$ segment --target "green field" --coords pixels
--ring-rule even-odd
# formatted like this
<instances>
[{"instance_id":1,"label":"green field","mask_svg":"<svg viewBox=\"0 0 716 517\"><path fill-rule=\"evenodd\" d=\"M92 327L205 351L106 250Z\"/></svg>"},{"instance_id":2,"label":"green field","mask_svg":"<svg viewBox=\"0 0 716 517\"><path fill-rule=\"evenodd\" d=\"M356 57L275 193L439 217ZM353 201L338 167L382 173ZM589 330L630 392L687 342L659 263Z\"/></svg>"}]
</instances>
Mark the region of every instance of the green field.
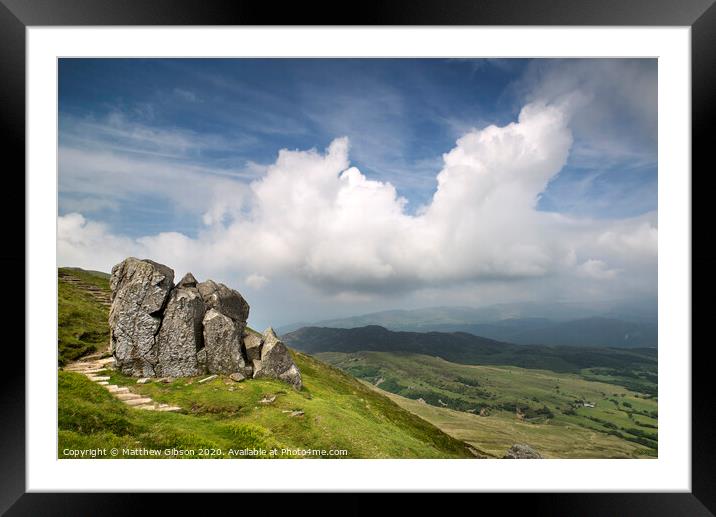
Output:
<instances>
[{"instance_id":1,"label":"green field","mask_svg":"<svg viewBox=\"0 0 716 517\"><path fill-rule=\"evenodd\" d=\"M196 379L178 379L166 384L157 381L140 385L133 379L114 372L110 374L112 384L131 386L134 392L149 395L156 401L181 406L183 411L176 413L148 411L129 407L80 374L59 370L58 375L58 456L62 459L64 449L118 448L123 458L122 448L175 449L195 450L195 457L247 457L230 453L246 449L347 450L347 458L474 458L465 443L450 436L349 375L310 356L294 352L294 358L302 374L304 387L299 393L280 381L264 379L236 383L223 376L202 384ZM60 279L59 316L59 357L69 360L95 349L106 347L107 309L94 305L86 295ZM274 398L269 404L259 402ZM177 457L170 452L164 457ZM87 340L91 331L94 340ZM284 457L298 457L287 453Z\"/></svg>"},{"instance_id":2,"label":"green field","mask_svg":"<svg viewBox=\"0 0 716 517\"><path fill-rule=\"evenodd\" d=\"M596 375L591 370L580 374L561 373L508 366L482 366L455 364L439 358L418 354L374 352L341 353L327 352L317 356L381 390L397 395L391 397L400 405L431 422L453 436L470 444L487 455L499 456L513 443L527 443L533 445L544 457L565 458L623 458L654 457L658 454L657 399L651 395L635 392L614 384L589 380Z\"/></svg>"}]
</instances>

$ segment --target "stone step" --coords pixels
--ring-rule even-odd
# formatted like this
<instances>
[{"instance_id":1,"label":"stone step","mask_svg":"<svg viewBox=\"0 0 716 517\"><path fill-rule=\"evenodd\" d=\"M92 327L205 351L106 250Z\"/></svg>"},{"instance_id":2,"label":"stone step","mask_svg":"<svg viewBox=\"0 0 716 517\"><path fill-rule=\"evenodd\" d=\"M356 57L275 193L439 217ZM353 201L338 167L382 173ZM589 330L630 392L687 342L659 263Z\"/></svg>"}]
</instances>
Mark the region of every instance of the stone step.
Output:
<instances>
[{"instance_id":1,"label":"stone step","mask_svg":"<svg viewBox=\"0 0 716 517\"><path fill-rule=\"evenodd\" d=\"M125 387L120 387L116 385L109 385L105 387L110 391L110 393L116 394L120 394L129 393L129 388Z\"/></svg>"},{"instance_id":2,"label":"stone step","mask_svg":"<svg viewBox=\"0 0 716 517\"><path fill-rule=\"evenodd\" d=\"M143 404L151 403L153 399L149 398L138 398L134 399L128 399L124 400L125 404L132 406L145 405Z\"/></svg>"},{"instance_id":3,"label":"stone step","mask_svg":"<svg viewBox=\"0 0 716 517\"><path fill-rule=\"evenodd\" d=\"M168 406L164 407L161 407L157 408L157 411L164 412L171 412L180 411L181 409L181 407L175 406Z\"/></svg>"},{"instance_id":4,"label":"stone step","mask_svg":"<svg viewBox=\"0 0 716 517\"><path fill-rule=\"evenodd\" d=\"M107 381L98 381L97 384L100 385L107 385L110 383Z\"/></svg>"},{"instance_id":5,"label":"stone step","mask_svg":"<svg viewBox=\"0 0 716 517\"><path fill-rule=\"evenodd\" d=\"M108 376L96 376L92 374L86 374L87 377L91 380L95 382L100 381L107 381L111 378Z\"/></svg>"},{"instance_id":6,"label":"stone step","mask_svg":"<svg viewBox=\"0 0 716 517\"><path fill-rule=\"evenodd\" d=\"M100 358L98 354L93 354L92 356L88 356L84 359L82 361L69 364L64 368L70 370L75 370L80 369L84 370L93 369L101 369L106 367L105 365L110 361L104 361ZM113 356L106 359L114 360Z\"/></svg>"},{"instance_id":7,"label":"stone step","mask_svg":"<svg viewBox=\"0 0 716 517\"><path fill-rule=\"evenodd\" d=\"M155 410L157 409L155 405L153 404L144 404L136 406L134 406L138 409L149 410Z\"/></svg>"},{"instance_id":8,"label":"stone step","mask_svg":"<svg viewBox=\"0 0 716 517\"><path fill-rule=\"evenodd\" d=\"M143 398L142 396L134 393L128 392L117 393L115 396L120 400L124 400L122 401L128 400L139 399Z\"/></svg>"},{"instance_id":9,"label":"stone step","mask_svg":"<svg viewBox=\"0 0 716 517\"><path fill-rule=\"evenodd\" d=\"M113 363L114 361L114 357L106 357L108 358L103 358L96 361L97 362L104 365L104 364Z\"/></svg>"}]
</instances>

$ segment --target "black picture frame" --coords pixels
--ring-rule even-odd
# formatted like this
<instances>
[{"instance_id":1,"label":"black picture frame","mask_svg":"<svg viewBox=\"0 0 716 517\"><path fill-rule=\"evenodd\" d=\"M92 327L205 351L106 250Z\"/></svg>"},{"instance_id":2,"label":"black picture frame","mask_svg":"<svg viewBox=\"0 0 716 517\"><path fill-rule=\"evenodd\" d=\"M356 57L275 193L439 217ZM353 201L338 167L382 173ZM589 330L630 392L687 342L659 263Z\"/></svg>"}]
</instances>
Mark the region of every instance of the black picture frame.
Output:
<instances>
[{"instance_id":1,"label":"black picture frame","mask_svg":"<svg viewBox=\"0 0 716 517\"><path fill-rule=\"evenodd\" d=\"M0 0L0 119L4 164L14 163L3 175L5 192L25 192L24 177L16 171L25 170L25 29L30 26L146 25L516 25L687 26L691 28L692 98L692 170L705 169L711 144L708 129L716 113L716 7L713 0L544 0L540 1L512 0L432 0L361 2L342 12L319 2L274 4L269 2L243 1L123 0ZM692 371L692 493L486 494L459 497L480 497L477 508L493 501L518 511L522 509L536 515L713 515L716 511L716 413L708 342L691 341ZM128 515L144 509L150 494L25 494L25 353L18 344L24 339L24 328L14 316L16 336L6 338L2 362L14 365L3 369L0 397L2 414L0 509L10 515ZM17 222L24 196L15 195L13 201L3 203L4 221L14 221L3 228L6 244L0 252L0 262L5 273L6 292L23 293L25 278L33 273L25 267L25 227ZM190 512L194 507L206 509L206 498L174 493L161 501L163 512L175 508ZM713 252L692 255L692 264L705 275L699 278L698 291L712 293L713 275L705 269L716 262ZM352 502L341 502L345 513L373 512L375 504L358 495L351 495ZM218 511L229 495L211 494L211 505ZM709 220L707 212L694 212L692 200L692 219L695 223ZM241 495L241 511L250 511L251 499ZM709 309L692 303L692 317ZM422 505L423 496L413 494L411 501ZM20 297L15 293L12 303L18 311ZM693 193L707 194L700 177L701 188ZM320 504L330 513L336 511L330 505ZM321 510L311 502L310 511ZM295 505L306 504L302 496ZM471 505L476 501L459 501Z\"/></svg>"}]
</instances>

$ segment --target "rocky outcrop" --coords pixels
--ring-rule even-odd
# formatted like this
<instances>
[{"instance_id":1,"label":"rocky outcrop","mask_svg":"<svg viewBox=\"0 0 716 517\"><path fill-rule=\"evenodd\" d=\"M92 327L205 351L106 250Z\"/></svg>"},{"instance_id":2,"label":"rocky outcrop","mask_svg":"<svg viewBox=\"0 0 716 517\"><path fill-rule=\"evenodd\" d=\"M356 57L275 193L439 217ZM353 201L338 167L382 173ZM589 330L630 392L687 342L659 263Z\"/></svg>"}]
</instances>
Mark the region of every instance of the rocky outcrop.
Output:
<instances>
[{"instance_id":1,"label":"rocky outcrop","mask_svg":"<svg viewBox=\"0 0 716 517\"><path fill-rule=\"evenodd\" d=\"M222 284L218 284L211 279L196 285L206 305L207 309L215 309L220 313L238 322L246 322L249 314L249 305L238 292L229 288Z\"/></svg>"},{"instance_id":2,"label":"rocky outcrop","mask_svg":"<svg viewBox=\"0 0 716 517\"><path fill-rule=\"evenodd\" d=\"M278 337L275 333L272 328L268 328L263 335L263 344L261 348L260 357L259 361L254 360L254 378L260 378L265 377L274 378L278 378L290 384L296 389L300 389L302 382L301 375L284 343Z\"/></svg>"},{"instance_id":3,"label":"rocky outcrop","mask_svg":"<svg viewBox=\"0 0 716 517\"><path fill-rule=\"evenodd\" d=\"M263 344L263 336L257 333L245 331L244 330L243 341L246 353L247 359L252 365L255 360L260 360L261 352L261 347Z\"/></svg>"},{"instance_id":4,"label":"rocky outcrop","mask_svg":"<svg viewBox=\"0 0 716 517\"><path fill-rule=\"evenodd\" d=\"M514 444L506 453L503 459L542 459L542 456L530 446L525 444Z\"/></svg>"},{"instance_id":5,"label":"rocky outcrop","mask_svg":"<svg viewBox=\"0 0 716 517\"><path fill-rule=\"evenodd\" d=\"M203 348L204 344L202 325L205 309L203 300L196 288L181 282L172 290L163 314L161 326L156 341L157 345L157 364L155 370L156 376L177 377L186 377L204 374L204 368L198 363L197 352Z\"/></svg>"},{"instance_id":6,"label":"rocky outcrop","mask_svg":"<svg viewBox=\"0 0 716 517\"><path fill-rule=\"evenodd\" d=\"M170 268L149 260L141 260L131 257L112 268L110 282L112 303L109 318L111 347L118 369L124 374L141 377L154 376L157 360L156 337L162 322L161 315L173 285L174 273Z\"/></svg>"},{"instance_id":7,"label":"rocky outcrop","mask_svg":"<svg viewBox=\"0 0 716 517\"><path fill-rule=\"evenodd\" d=\"M187 377L208 374L226 374L237 380L248 378L273 378L283 380L298 390L302 387L301 375L288 350L271 328L263 336L249 330L246 326L250 306L238 292L211 280L200 283L189 272L174 286L174 272L168 267L149 260L141 260L131 257L113 267L110 283L112 305L110 311L111 344L117 367L122 373L139 377Z\"/></svg>"},{"instance_id":8,"label":"rocky outcrop","mask_svg":"<svg viewBox=\"0 0 716 517\"><path fill-rule=\"evenodd\" d=\"M222 373L229 374L242 371L246 364L241 348L241 340L244 324L235 321L213 308L207 311L203 319L203 326L207 371L211 373Z\"/></svg>"}]
</instances>

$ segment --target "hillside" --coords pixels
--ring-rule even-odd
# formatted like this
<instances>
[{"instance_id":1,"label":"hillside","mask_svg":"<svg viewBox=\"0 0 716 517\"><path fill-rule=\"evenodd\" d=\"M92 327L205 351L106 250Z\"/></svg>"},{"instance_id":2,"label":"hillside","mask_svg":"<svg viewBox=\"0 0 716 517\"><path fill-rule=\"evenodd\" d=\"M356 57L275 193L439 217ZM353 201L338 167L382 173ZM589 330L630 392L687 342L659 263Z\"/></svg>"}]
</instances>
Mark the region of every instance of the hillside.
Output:
<instances>
[{"instance_id":1,"label":"hillside","mask_svg":"<svg viewBox=\"0 0 716 517\"><path fill-rule=\"evenodd\" d=\"M246 448L288 450L346 450L348 458L461 458L474 457L463 442L453 438L342 371L304 354L292 351L292 356L303 375L303 389L296 391L279 381L271 379L251 379L237 384L223 375L200 384L199 378L175 379L165 383L158 380L138 385L135 379L111 370L107 383L129 387L134 392L182 409L177 413L150 411L129 407L81 374L65 371L58 371L59 458L64 449L119 448L119 457L129 457L120 450L145 448L160 450L162 457L174 456L165 449L206 450L205 457L244 457L235 453ZM107 289L107 279L100 275L62 268L59 280L59 331L58 350L61 363L106 347L108 309L94 297L89 285ZM82 286L66 279L67 274L83 280ZM297 457L292 453L284 452L283 457Z\"/></svg>"},{"instance_id":2,"label":"hillside","mask_svg":"<svg viewBox=\"0 0 716 517\"><path fill-rule=\"evenodd\" d=\"M499 457L512 443L529 443L547 458L621 458L654 457L657 453L658 418L657 401L654 397L602 382L587 380L580 375L505 366L463 365L424 355L393 352L361 352L348 354L331 352L318 354L319 358L343 369L379 391L389 392L392 400L487 455Z\"/></svg>"},{"instance_id":3,"label":"hillside","mask_svg":"<svg viewBox=\"0 0 716 517\"><path fill-rule=\"evenodd\" d=\"M400 352L433 356L455 363L489 365L512 365L517 367L550 370L563 373L579 373L592 376L600 375L612 382L647 393L656 394L657 349L623 349L588 347L558 347L517 345L496 341L466 333L457 332L451 333L431 332L427 333L405 332L394 332L378 326L368 326L359 328L345 329L306 327L283 336L285 342L298 350L314 354L322 352L339 352L350 353L363 351Z\"/></svg>"},{"instance_id":4,"label":"hillside","mask_svg":"<svg viewBox=\"0 0 716 517\"><path fill-rule=\"evenodd\" d=\"M93 273L77 269L60 268L58 272L58 364L62 366L73 360L106 347L109 340L108 313L109 289L109 280L101 274ZM105 295L98 294L97 290Z\"/></svg>"}]
</instances>

